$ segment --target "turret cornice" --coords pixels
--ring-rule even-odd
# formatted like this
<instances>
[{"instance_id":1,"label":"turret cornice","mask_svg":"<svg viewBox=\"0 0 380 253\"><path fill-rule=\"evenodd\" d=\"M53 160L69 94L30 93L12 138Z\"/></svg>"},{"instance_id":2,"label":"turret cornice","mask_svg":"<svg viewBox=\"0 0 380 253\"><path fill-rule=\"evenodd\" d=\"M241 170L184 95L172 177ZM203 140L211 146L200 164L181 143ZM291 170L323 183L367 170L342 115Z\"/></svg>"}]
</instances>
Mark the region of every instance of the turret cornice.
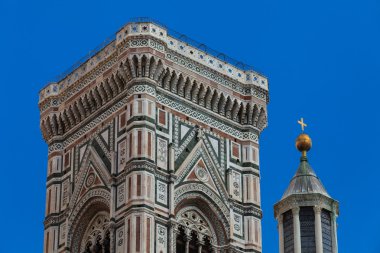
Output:
<instances>
[{"instance_id":1,"label":"turret cornice","mask_svg":"<svg viewBox=\"0 0 380 253\"><path fill-rule=\"evenodd\" d=\"M274 205L274 217L279 217L277 216L284 213L287 211L297 207L308 206L313 206L313 207L317 206L339 215L339 202L331 198L319 193L307 194L294 194L287 197L283 199Z\"/></svg>"}]
</instances>

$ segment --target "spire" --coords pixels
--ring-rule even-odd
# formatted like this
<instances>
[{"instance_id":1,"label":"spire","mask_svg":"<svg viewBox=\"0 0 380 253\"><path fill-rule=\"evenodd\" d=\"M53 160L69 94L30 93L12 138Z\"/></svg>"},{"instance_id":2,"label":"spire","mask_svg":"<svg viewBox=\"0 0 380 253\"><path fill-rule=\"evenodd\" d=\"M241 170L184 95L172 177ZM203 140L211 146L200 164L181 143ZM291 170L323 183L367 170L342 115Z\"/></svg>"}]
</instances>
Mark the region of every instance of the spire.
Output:
<instances>
[{"instance_id":1,"label":"spire","mask_svg":"<svg viewBox=\"0 0 380 253\"><path fill-rule=\"evenodd\" d=\"M314 171L311 167L306 156L302 156L300 160L300 164L296 173L293 177L287 189L282 197L284 199L289 196L295 194L319 193L328 197L330 197L320 180L316 175Z\"/></svg>"},{"instance_id":2,"label":"spire","mask_svg":"<svg viewBox=\"0 0 380 253\"><path fill-rule=\"evenodd\" d=\"M320 180L316 175L314 171L308 162L307 156L307 152L311 149L312 145L312 140L308 134L304 133L304 129L307 125L303 122L303 118L298 122L302 128L302 133L297 137L296 142L296 147L301 153L300 164L296 173L292 179L287 189L281 199L283 199L293 194L315 193L319 193L324 195L330 197Z\"/></svg>"}]
</instances>

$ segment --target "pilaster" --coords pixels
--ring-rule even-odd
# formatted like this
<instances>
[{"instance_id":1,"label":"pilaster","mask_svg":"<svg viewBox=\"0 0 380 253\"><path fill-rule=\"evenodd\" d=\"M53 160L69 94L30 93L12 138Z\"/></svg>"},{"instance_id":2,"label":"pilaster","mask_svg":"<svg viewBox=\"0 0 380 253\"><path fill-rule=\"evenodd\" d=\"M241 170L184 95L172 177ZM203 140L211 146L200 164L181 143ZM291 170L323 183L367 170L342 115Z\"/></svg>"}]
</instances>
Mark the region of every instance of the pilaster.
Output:
<instances>
[{"instance_id":1,"label":"pilaster","mask_svg":"<svg viewBox=\"0 0 380 253\"><path fill-rule=\"evenodd\" d=\"M336 211L337 210L333 209L333 212L330 213L331 217L331 221L332 235L332 252L334 253L338 253L337 233L337 225L336 220L337 214L336 216Z\"/></svg>"},{"instance_id":2,"label":"pilaster","mask_svg":"<svg viewBox=\"0 0 380 253\"><path fill-rule=\"evenodd\" d=\"M284 241L283 224L283 215L281 214L277 217L278 225L279 241L279 253L284 253Z\"/></svg>"},{"instance_id":3,"label":"pilaster","mask_svg":"<svg viewBox=\"0 0 380 253\"><path fill-rule=\"evenodd\" d=\"M294 237L294 249L295 253L301 253L301 239L300 224L299 213L300 209L299 207L295 207L292 209L293 219Z\"/></svg>"},{"instance_id":4,"label":"pilaster","mask_svg":"<svg viewBox=\"0 0 380 253\"><path fill-rule=\"evenodd\" d=\"M322 234L321 213L322 209L322 208L318 206L314 206L315 222L315 239L316 249L316 253L323 253Z\"/></svg>"}]
</instances>

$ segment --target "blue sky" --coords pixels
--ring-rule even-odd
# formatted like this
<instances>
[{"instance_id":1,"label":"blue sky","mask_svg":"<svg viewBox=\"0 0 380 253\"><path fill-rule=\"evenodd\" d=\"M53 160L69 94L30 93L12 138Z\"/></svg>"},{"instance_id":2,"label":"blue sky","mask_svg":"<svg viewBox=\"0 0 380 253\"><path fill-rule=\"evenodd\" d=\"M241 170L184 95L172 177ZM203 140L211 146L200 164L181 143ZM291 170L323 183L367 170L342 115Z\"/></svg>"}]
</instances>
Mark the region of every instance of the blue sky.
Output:
<instances>
[{"instance_id":1,"label":"blue sky","mask_svg":"<svg viewBox=\"0 0 380 253\"><path fill-rule=\"evenodd\" d=\"M379 102L380 84L380 3L372 0L352 1L348 0L292 1L271 0L263 1L114 1L32 1L0 0L1 53L0 58L1 115L0 134L0 145L2 181L0 188L2 195L1 207L2 227L0 231L1 252L42 252L47 147L42 139L39 128L38 91L47 83L120 28L129 18L141 16L151 17L182 33L232 57L254 66L270 79L269 127L261 135L261 155L263 226L263 253L278 252L278 239L275 221L273 217L273 206L281 197L298 165L299 155L294 146L294 141L300 131L297 120L301 115L309 125L307 129L313 140L313 148L309 153L309 160L330 194L340 202L341 215L338 219L338 236L340 252L380 252L380 242L378 238L380 189L378 180L380 176L379 153L380 106Z\"/></svg>"}]
</instances>

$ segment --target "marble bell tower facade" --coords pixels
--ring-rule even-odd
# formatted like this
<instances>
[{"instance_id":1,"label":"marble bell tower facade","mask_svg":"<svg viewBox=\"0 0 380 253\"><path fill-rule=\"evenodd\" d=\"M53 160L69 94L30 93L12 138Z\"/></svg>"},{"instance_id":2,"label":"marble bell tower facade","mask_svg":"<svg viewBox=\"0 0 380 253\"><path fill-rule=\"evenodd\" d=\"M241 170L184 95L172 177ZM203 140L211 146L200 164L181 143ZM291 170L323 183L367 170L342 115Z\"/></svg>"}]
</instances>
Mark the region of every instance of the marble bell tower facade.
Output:
<instances>
[{"instance_id":1,"label":"marble bell tower facade","mask_svg":"<svg viewBox=\"0 0 380 253\"><path fill-rule=\"evenodd\" d=\"M303 133L298 136L296 143L296 147L301 152L300 165L290 184L279 202L274 207L274 214L278 222L279 242L279 253L337 253L338 251L336 219L339 213L339 207L338 202L329 195L311 167L306 154L310 149L312 145L310 137L307 134ZM299 122L304 128L303 118Z\"/></svg>"},{"instance_id":2,"label":"marble bell tower facade","mask_svg":"<svg viewBox=\"0 0 380 253\"><path fill-rule=\"evenodd\" d=\"M262 252L259 149L259 139L261 132L267 125L268 82L264 76L202 46L196 47L164 26L146 19L139 19L127 24L119 30L114 38L62 76L57 82L51 83L41 90L39 103L41 131L48 146L44 248L44 253L110 253L222 252ZM320 219L335 212L330 206L317 205L311 194L309 200L311 210L320 210ZM294 219L293 206L280 203L277 209L278 218ZM290 194L284 201L290 198L297 199L297 195ZM324 193L318 199L330 200Z\"/></svg>"}]
</instances>

